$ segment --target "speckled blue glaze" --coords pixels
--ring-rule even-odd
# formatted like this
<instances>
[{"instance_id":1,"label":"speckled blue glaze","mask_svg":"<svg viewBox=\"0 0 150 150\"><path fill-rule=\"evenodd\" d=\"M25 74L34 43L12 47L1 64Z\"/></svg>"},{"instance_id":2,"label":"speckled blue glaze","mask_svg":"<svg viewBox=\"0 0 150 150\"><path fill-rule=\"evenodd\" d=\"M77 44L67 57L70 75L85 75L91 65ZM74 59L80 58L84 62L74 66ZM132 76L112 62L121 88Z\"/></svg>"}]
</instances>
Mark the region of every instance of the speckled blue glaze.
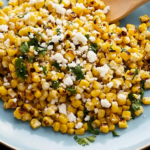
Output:
<instances>
[{"instance_id":1,"label":"speckled blue glaze","mask_svg":"<svg viewBox=\"0 0 150 150\"><path fill-rule=\"evenodd\" d=\"M53 129L48 127L46 128L42 128L42 127L36 130L34 130L30 127L29 122L22 122L14 118L13 114L13 110L4 110L3 107L3 103L0 99L0 141L5 143L17 149L24 150L86 150L84 149L89 150L93 149L98 150L134 150L144 146L148 144L150 144L150 106L144 106L144 113L140 116L135 119L128 122L128 128L126 129L118 129L117 127L116 131L122 136L113 138L112 133L106 134L101 134L96 137L96 141L88 146L84 147L83 147L79 145L74 141L73 136L65 135L64 135L60 133L56 133L52 130ZM150 2L149 2L136 10L128 16L121 21L121 27L126 26L127 23L132 23L137 25L137 27L140 23L140 22L138 18L142 15L147 14L150 16ZM146 96L150 96L150 91L146 91L145 94ZM6 6L7 4L7 0L2 0L5 4ZM89 135L91 134L86 133L85 136Z\"/></svg>"}]
</instances>

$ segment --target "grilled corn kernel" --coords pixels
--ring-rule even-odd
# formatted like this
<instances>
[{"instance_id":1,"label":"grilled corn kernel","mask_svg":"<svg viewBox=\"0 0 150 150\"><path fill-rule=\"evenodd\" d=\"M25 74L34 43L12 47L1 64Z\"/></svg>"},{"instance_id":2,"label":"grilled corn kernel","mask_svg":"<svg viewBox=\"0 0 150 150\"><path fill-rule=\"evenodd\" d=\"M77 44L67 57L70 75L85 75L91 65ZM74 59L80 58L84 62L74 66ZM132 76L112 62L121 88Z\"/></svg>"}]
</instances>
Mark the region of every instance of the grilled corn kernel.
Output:
<instances>
[{"instance_id":1,"label":"grilled corn kernel","mask_svg":"<svg viewBox=\"0 0 150 150\"><path fill-rule=\"evenodd\" d=\"M120 119L118 115L114 114L110 114L110 120L113 124L117 124L118 123Z\"/></svg>"},{"instance_id":2,"label":"grilled corn kernel","mask_svg":"<svg viewBox=\"0 0 150 150\"><path fill-rule=\"evenodd\" d=\"M60 123L65 124L69 121L67 117L63 114L59 115L58 119Z\"/></svg>"},{"instance_id":3,"label":"grilled corn kernel","mask_svg":"<svg viewBox=\"0 0 150 150\"><path fill-rule=\"evenodd\" d=\"M150 105L150 97L144 97L142 101L145 105Z\"/></svg>"},{"instance_id":4,"label":"grilled corn kernel","mask_svg":"<svg viewBox=\"0 0 150 150\"><path fill-rule=\"evenodd\" d=\"M100 120L94 120L91 125L92 125L93 129L95 129L100 127Z\"/></svg>"},{"instance_id":5,"label":"grilled corn kernel","mask_svg":"<svg viewBox=\"0 0 150 150\"><path fill-rule=\"evenodd\" d=\"M126 120L122 119L121 119L118 124L119 126L119 128L127 128L127 124Z\"/></svg>"},{"instance_id":6,"label":"grilled corn kernel","mask_svg":"<svg viewBox=\"0 0 150 150\"><path fill-rule=\"evenodd\" d=\"M102 123L100 126L100 131L103 133L108 133L109 132L109 128L107 123Z\"/></svg>"},{"instance_id":7,"label":"grilled corn kernel","mask_svg":"<svg viewBox=\"0 0 150 150\"><path fill-rule=\"evenodd\" d=\"M122 118L128 121L129 120L131 119L131 112L129 111L123 111L122 114Z\"/></svg>"},{"instance_id":8,"label":"grilled corn kernel","mask_svg":"<svg viewBox=\"0 0 150 150\"><path fill-rule=\"evenodd\" d=\"M61 124L60 127L60 132L64 134L67 133L68 128L66 124Z\"/></svg>"},{"instance_id":9,"label":"grilled corn kernel","mask_svg":"<svg viewBox=\"0 0 150 150\"><path fill-rule=\"evenodd\" d=\"M44 117L42 122L42 126L52 126L53 122L54 121L50 118L52 117L46 117L48 116Z\"/></svg>"},{"instance_id":10,"label":"grilled corn kernel","mask_svg":"<svg viewBox=\"0 0 150 150\"><path fill-rule=\"evenodd\" d=\"M75 129L75 134L78 135L83 135L85 133L85 129L83 127L79 129Z\"/></svg>"},{"instance_id":11,"label":"grilled corn kernel","mask_svg":"<svg viewBox=\"0 0 150 150\"><path fill-rule=\"evenodd\" d=\"M53 130L56 132L58 132L60 129L60 122L54 122L53 126Z\"/></svg>"},{"instance_id":12,"label":"grilled corn kernel","mask_svg":"<svg viewBox=\"0 0 150 150\"><path fill-rule=\"evenodd\" d=\"M105 110L103 109L99 109L98 112L98 119L104 118L105 114Z\"/></svg>"},{"instance_id":13,"label":"grilled corn kernel","mask_svg":"<svg viewBox=\"0 0 150 150\"><path fill-rule=\"evenodd\" d=\"M73 135L75 131L75 129L71 128L69 128L67 132L69 135Z\"/></svg>"},{"instance_id":14,"label":"grilled corn kernel","mask_svg":"<svg viewBox=\"0 0 150 150\"><path fill-rule=\"evenodd\" d=\"M34 129L36 129L40 127L41 126L41 122L36 119L32 119L30 123L30 126Z\"/></svg>"}]
</instances>

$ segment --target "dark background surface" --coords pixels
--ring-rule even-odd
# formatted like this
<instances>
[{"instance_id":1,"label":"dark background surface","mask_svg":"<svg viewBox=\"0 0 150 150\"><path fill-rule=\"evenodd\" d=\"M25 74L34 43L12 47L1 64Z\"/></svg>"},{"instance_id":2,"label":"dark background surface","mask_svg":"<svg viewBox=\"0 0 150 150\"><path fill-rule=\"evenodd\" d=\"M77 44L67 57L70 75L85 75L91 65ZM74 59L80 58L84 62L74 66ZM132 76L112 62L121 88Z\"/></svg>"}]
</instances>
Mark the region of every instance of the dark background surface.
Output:
<instances>
[{"instance_id":1,"label":"dark background surface","mask_svg":"<svg viewBox=\"0 0 150 150\"><path fill-rule=\"evenodd\" d=\"M0 144L0 150L12 150L8 148ZM148 149L144 149L146 150L150 150L150 148L146 148Z\"/></svg>"}]
</instances>

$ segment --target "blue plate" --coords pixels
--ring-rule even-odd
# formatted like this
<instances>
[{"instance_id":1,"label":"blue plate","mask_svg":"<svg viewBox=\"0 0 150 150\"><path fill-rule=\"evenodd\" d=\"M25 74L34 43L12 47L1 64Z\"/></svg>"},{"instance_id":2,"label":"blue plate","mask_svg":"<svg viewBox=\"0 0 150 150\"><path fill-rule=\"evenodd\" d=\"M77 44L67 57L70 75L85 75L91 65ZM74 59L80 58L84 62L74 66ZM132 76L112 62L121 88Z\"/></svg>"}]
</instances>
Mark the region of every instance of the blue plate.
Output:
<instances>
[{"instance_id":1,"label":"blue plate","mask_svg":"<svg viewBox=\"0 0 150 150\"><path fill-rule=\"evenodd\" d=\"M118 137L114 137L113 138L112 133L105 134L101 134L96 137L96 141L88 146L84 147L81 146L77 144L74 140L73 136L65 135L64 135L60 133L56 133L51 129L53 128L42 128L42 127L36 130L31 129L29 122L22 122L14 118L13 114L13 110L4 110L3 107L3 103L0 99L0 142L4 143L8 145L17 149L24 150L78 150L89 150L93 149L98 150L96 149L105 150L134 150L147 145L150 144L150 106L144 106L144 113L140 116L135 119L128 122L128 128L126 129L118 129L117 127L116 131L122 136ZM140 24L139 17L140 16L146 14L150 16L150 12L149 10L150 6L150 2L141 7L125 18L121 21L121 26L126 26L127 23L132 23L138 26ZM150 92L146 90L145 95L146 96L150 96ZM7 4L6 0L1 0L4 1L5 5ZM84 136L90 135L87 133Z\"/></svg>"}]
</instances>

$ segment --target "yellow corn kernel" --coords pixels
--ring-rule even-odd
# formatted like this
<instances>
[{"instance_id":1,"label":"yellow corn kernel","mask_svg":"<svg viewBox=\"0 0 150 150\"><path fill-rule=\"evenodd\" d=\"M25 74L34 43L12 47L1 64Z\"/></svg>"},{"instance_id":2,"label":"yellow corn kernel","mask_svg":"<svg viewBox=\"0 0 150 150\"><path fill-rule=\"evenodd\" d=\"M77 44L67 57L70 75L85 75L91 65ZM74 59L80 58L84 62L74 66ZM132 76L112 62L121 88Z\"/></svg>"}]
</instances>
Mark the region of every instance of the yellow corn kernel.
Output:
<instances>
[{"instance_id":1,"label":"yellow corn kernel","mask_svg":"<svg viewBox=\"0 0 150 150\"><path fill-rule=\"evenodd\" d=\"M81 80L79 84L79 88L80 87L84 89L87 89L89 87L90 83L89 82L85 80Z\"/></svg>"},{"instance_id":2,"label":"yellow corn kernel","mask_svg":"<svg viewBox=\"0 0 150 150\"><path fill-rule=\"evenodd\" d=\"M3 2L0 0L0 7L4 6L3 5Z\"/></svg>"},{"instance_id":3,"label":"yellow corn kernel","mask_svg":"<svg viewBox=\"0 0 150 150\"><path fill-rule=\"evenodd\" d=\"M130 106L124 105L122 107L123 110L129 110L130 108Z\"/></svg>"},{"instance_id":4,"label":"yellow corn kernel","mask_svg":"<svg viewBox=\"0 0 150 150\"><path fill-rule=\"evenodd\" d=\"M64 134L67 132L68 128L66 124L61 124L60 127L60 132Z\"/></svg>"},{"instance_id":5,"label":"yellow corn kernel","mask_svg":"<svg viewBox=\"0 0 150 150\"><path fill-rule=\"evenodd\" d=\"M121 119L118 124L119 126L119 128L127 128L127 123L125 119Z\"/></svg>"},{"instance_id":6,"label":"yellow corn kernel","mask_svg":"<svg viewBox=\"0 0 150 150\"><path fill-rule=\"evenodd\" d=\"M54 122L53 127L53 129L55 132L59 132L60 128L60 122Z\"/></svg>"},{"instance_id":7,"label":"yellow corn kernel","mask_svg":"<svg viewBox=\"0 0 150 150\"><path fill-rule=\"evenodd\" d=\"M23 107L23 109L27 111L27 112L31 112L30 111L32 107L32 105L30 104L24 104Z\"/></svg>"},{"instance_id":8,"label":"yellow corn kernel","mask_svg":"<svg viewBox=\"0 0 150 150\"><path fill-rule=\"evenodd\" d=\"M71 107L73 106L68 106L67 109L68 112L71 113L76 114L76 110L77 112L76 108Z\"/></svg>"},{"instance_id":9,"label":"yellow corn kernel","mask_svg":"<svg viewBox=\"0 0 150 150\"><path fill-rule=\"evenodd\" d=\"M13 6L15 6L13 7L18 6L18 0L9 0L8 4Z\"/></svg>"},{"instance_id":10,"label":"yellow corn kernel","mask_svg":"<svg viewBox=\"0 0 150 150\"><path fill-rule=\"evenodd\" d=\"M32 119L32 117L30 113L26 113L22 116L21 120L24 121L31 121Z\"/></svg>"},{"instance_id":11,"label":"yellow corn kernel","mask_svg":"<svg viewBox=\"0 0 150 150\"><path fill-rule=\"evenodd\" d=\"M98 98L93 98L91 101L94 105L95 106L98 108L101 108L101 106L100 102Z\"/></svg>"},{"instance_id":12,"label":"yellow corn kernel","mask_svg":"<svg viewBox=\"0 0 150 150\"><path fill-rule=\"evenodd\" d=\"M118 123L120 119L118 115L114 114L110 114L110 120L113 124L117 124Z\"/></svg>"},{"instance_id":13,"label":"yellow corn kernel","mask_svg":"<svg viewBox=\"0 0 150 150\"><path fill-rule=\"evenodd\" d=\"M110 121L110 117L107 117L106 120L108 124L109 128L109 131L111 131L115 130L115 125Z\"/></svg>"},{"instance_id":14,"label":"yellow corn kernel","mask_svg":"<svg viewBox=\"0 0 150 150\"><path fill-rule=\"evenodd\" d=\"M118 103L116 102L112 102L112 104L111 109L112 113L117 113L118 111Z\"/></svg>"},{"instance_id":15,"label":"yellow corn kernel","mask_svg":"<svg viewBox=\"0 0 150 150\"><path fill-rule=\"evenodd\" d=\"M38 117L39 115L39 110L35 109L37 108L32 107L30 111L31 115L34 117Z\"/></svg>"},{"instance_id":16,"label":"yellow corn kernel","mask_svg":"<svg viewBox=\"0 0 150 150\"><path fill-rule=\"evenodd\" d=\"M67 127L70 128L74 128L75 127L75 123L73 122L69 122L68 124L67 122Z\"/></svg>"},{"instance_id":17,"label":"yellow corn kernel","mask_svg":"<svg viewBox=\"0 0 150 150\"><path fill-rule=\"evenodd\" d=\"M139 28L140 32L147 31L147 25L145 23L141 23L143 24L139 25Z\"/></svg>"},{"instance_id":18,"label":"yellow corn kernel","mask_svg":"<svg viewBox=\"0 0 150 150\"><path fill-rule=\"evenodd\" d=\"M7 89L3 86L0 86L0 93L2 96L6 96L8 93Z\"/></svg>"},{"instance_id":19,"label":"yellow corn kernel","mask_svg":"<svg viewBox=\"0 0 150 150\"><path fill-rule=\"evenodd\" d=\"M93 129L95 129L100 127L100 120L94 120L91 125L92 125Z\"/></svg>"},{"instance_id":20,"label":"yellow corn kernel","mask_svg":"<svg viewBox=\"0 0 150 150\"><path fill-rule=\"evenodd\" d=\"M42 93L37 89L34 93L34 95L36 98L40 98L42 95Z\"/></svg>"},{"instance_id":21,"label":"yellow corn kernel","mask_svg":"<svg viewBox=\"0 0 150 150\"><path fill-rule=\"evenodd\" d=\"M83 135L85 133L85 129L83 127L79 129L75 129L75 134L78 135Z\"/></svg>"},{"instance_id":22,"label":"yellow corn kernel","mask_svg":"<svg viewBox=\"0 0 150 150\"><path fill-rule=\"evenodd\" d=\"M108 133L109 132L109 128L107 123L102 123L100 126L100 131L103 133Z\"/></svg>"},{"instance_id":23,"label":"yellow corn kernel","mask_svg":"<svg viewBox=\"0 0 150 150\"><path fill-rule=\"evenodd\" d=\"M82 120L83 120L84 112L82 111L77 111L77 117L81 119Z\"/></svg>"},{"instance_id":24,"label":"yellow corn kernel","mask_svg":"<svg viewBox=\"0 0 150 150\"><path fill-rule=\"evenodd\" d=\"M99 89L95 89L91 91L91 96L94 97L94 98L99 96L101 92L100 91Z\"/></svg>"},{"instance_id":25,"label":"yellow corn kernel","mask_svg":"<svg viewBox=\"0 0 150 150\"><path fill-rule=\"evenodd\" d=\"M18 90L22 91L22 92L26 90L26 85L25 87L24 83L18 83L17 87L18 89Z\"/></svg>"},{"instance_id":26,"label":"yellow corn kernel","mask_svg":"<svg viewBox=\"0 0 150 150\"><path fill-rule=\"evenodd\" d=\"M14 115L17 119L21 119L24 114L27 112L20 107L17 107L15 111L14 110Z\"/></svg>"},{"instance_id":27,"label":"yellow corn kernel","mask_svg":"<svg viewBox=\"0 0 150 150\"><path fill-rule=\"evenodd\" d=\"M85 124L84 122L83 127L85 130L86 132L88 130L88 126L86 122Z\"/></svg>"},{"instance_id":28,"label":"yellow corn kernel","mask_svg":"<svg viewBox=\"0 0 150 150\"><path fill-rule=\"evenodd\" d=\"M121 56L124 61L128 61L129 60L131 56L129 52L127 50L126 52L123 52L122 51Z\"/></svg>"},{"instance_id":29,"label":"yellow corn kernel","mask_svg":"<svg viewBox=\"0 0 150 150\"><path fill-rule=\"evenodd\" d=\"M105 110L103 109L99 109L98 112L98 119L101 120L99 119L104 118L105 114Z\"/></svg>"},{"instance_id":30,"label":"yellow corn kernel","mask_svg":"<svg viewBox=\"0 0 150 150\"><path fill-rule=\"evenodd\" d=\"M82 102L79 100L74 100L76 101L72 101L71 105L75 108L77 108L81 106Z\"/></svg>"},{"instance_id":31,"label":"yellow corn kernel","mask_svg":"<svg viewBox=\"0 0 150 150\"><path fill-rule=\"evenodd\" d=\"M71 50L67 50L64 56L69 62L72 62L74 60L75 56L74 52Z\"/></svg>"},{"instance_id":32,"label":"yellow corn kernel","mask_svg":"<svg viewBox=\"0 0 150 150\"><path fill-rule=\"evenodd\" d=\"M122 118L128 121L129 120L131 119L131 112L129 111L123 111L122 114Z\"/></svg>"},{"instance_id":33,"label":"yellow corn kernel","mask_svg":"<svg viewBox=\"0 0 150 150\"><path fill-rule=\"evenodd\" d=\"M142 101L145 105L150 105L150 97L144 97Z\"/></svg>"},{"instance_id":34,"label":"yellow corn kernel","mask_svg":"<svg viewBox=\"0 0 150 150\"><path fill-rule=\"evenodd\" d=\"M47 116L43 118L42 122L42 126L52 126L53 122L53 120L51 119L52 118Z\"/></svg>"},{"instance_id":35,"label":"yellow corn kernel","mask_svg":"<svg viewBox=\"0 0 150 150\"><path fill-rule=\"evenodd\" d=\"M126 94L122 93L118 93L117 97L118 101L117 99L118 105L122 105L126 104L127 96Z\"/></svg>"},{"instance_id":36,"label":"yellow corn kernel","mask_svg":"<svg viewBox=\"0 0 150 150\"><path fill-rule=\"evenodd\" d=\"M12 89L13 88L16 88L18 83L18 81L14 79L12 79L10 84L11 84Z\"/></svg>"},{"instance_id":37,"label":"yellow corn kernel","mask_svg":"<svg viewBox=\"0 0 150 150\"><path fill-rule=\"evenodd\" d=\"M36 129L40 127L41 126L41 122L36 119L32 119L30 123L30 126L34 129Z\"/></svg>"},{"instance_id":38,"label":"yellow corn kernel","mask_svg":"<svg viewBox=\"0 0 150 150\"><path fill-rule=\"evenodd\" d=\"M34 73L31 74L32 77L32 81L37 83L41 81L40 80L39 74L34 72Z\"/></svg>"},{"instance_id":39,"label":"yellow corn kernel","mask_svg":"<svg viewBox=\"0 0 150 150\"><path fill-rule=\"evenodd\" d=\"M69 120L64 114L60 114L58 118L59 122L63 124L66 124Z\"/></svg>"},{"instance_id":40,"label":"yellow corn kernel","mask_svg":"<svg viewBox=\"0 0 150 150\"><path fill-rule=\"evenodd\" d=\"M89 102L86 102L85 106L88 111L93 111L94 109L94 105L91 101L87 101Z\"/></svg>"},{"instance_id":41,"label":"yellow corn kernel","mask_svg":"<svg viewBox=\"0 0 150 150\"><path fill-rule=\"evenodd\" d=\"M73 135L75 131L75 129L71 128L69 128L67 132L69 135Z\"/></svg>"},{"instance_id":42,"label":"yellow corn kernel","mask_svg":"<svg viewBox=\"0 0 150 150\"><path fill-rule=\"evenodd\" d=\"M133 113L137 116L138 116L143 113L143 107L141 106L139 107L141 108Z\"/></svg>"}]
</instances>

